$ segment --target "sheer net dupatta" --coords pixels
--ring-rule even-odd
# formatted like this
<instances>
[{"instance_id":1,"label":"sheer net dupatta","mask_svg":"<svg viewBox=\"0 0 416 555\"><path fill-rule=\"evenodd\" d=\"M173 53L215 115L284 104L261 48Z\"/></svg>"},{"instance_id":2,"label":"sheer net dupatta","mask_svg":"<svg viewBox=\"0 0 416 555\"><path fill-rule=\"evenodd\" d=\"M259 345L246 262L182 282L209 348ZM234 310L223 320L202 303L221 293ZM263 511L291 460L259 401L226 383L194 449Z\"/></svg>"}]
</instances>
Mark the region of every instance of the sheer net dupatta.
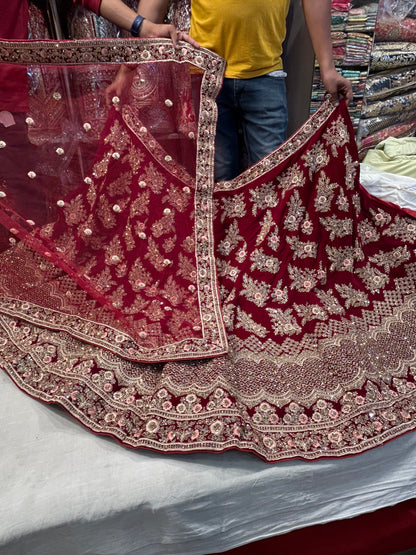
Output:
<instances>
[{"instance_id":1,"label":"sheer net dupatta","mask_svg":"<svg viewBox=\"0 0 416 555\"><path fill-rule=\"evenodd\" d=\"M80 339L105 348L125 358L143 362L210 357L226 353L227 347L216 283L212 221L213 157L216 114L215 98L221 84L224 61L204 49L196 50L185 44L175 50L169 40L133 40L0 43L0 61L26 67L29 83L29 114L17 116L0 143L1 248L0 311L39 326L67 332ZM115 95L112 85L122 63L123 80Z\"/></svg>"}]
</instances>

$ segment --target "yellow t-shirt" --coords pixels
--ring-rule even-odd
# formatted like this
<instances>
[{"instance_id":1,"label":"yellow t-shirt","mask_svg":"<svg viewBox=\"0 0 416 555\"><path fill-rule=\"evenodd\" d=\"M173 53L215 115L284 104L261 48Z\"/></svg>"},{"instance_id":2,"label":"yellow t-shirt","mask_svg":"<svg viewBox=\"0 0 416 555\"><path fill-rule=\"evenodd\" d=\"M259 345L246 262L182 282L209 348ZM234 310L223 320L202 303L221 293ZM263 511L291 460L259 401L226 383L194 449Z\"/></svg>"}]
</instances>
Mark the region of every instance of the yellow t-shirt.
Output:
<instances>
[{"instance_id":1,"label":"yellow t-shirt","mask_svg":"<svg viewBox=\"0 0 416 555\"><path fill-rule=\"evenodd\" d=\"M281 53L286 31L286 18L289 6L290 0L191 0L191 24L190 35L203 46L215 52L227 60L226 77L235 78L250 78L259 76L282 68Z\"/></svg>"}]
</instances>

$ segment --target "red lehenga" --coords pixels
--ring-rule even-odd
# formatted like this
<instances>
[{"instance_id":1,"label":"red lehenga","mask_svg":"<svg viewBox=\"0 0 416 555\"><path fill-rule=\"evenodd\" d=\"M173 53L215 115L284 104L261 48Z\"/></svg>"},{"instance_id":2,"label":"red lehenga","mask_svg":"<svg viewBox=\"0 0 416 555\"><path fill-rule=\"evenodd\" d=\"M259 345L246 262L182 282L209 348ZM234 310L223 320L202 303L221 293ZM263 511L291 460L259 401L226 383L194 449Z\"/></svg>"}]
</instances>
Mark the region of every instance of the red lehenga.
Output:
<instances>
[{"instance_id":1,"label":"red lehenga","mask_svg":"<svg viewBox=\"0 0 416 555\"><path fill-rule=\"evenodd\" d=\"M185 43L176 51L168 40L77 41L73 42L0 43L0 58L10 63L30 63L32 112L28 116L28 139L17 152L17 167L25 167L16 185L6 141L0 143L2 251L0 255L0 359L2 368L23 391L44 402L59 404L93 432L111 435L126 446L150 448L164 452L219 451L232 448L252 451L270 462L297 457L306 459L357 454L416 428L416 243L416 221L410 213L368 195L359 185L359 165L351 126L345 104L336 107L328 100L285 144L231 182L213 183L213 156L216 113L215 98L221 84L224 61L203 49L195 50ZM121 62L134 62L130 88L107 109L104 92ZM34 160L30 171L24 161Z\"/></svg>"}]
</instances>

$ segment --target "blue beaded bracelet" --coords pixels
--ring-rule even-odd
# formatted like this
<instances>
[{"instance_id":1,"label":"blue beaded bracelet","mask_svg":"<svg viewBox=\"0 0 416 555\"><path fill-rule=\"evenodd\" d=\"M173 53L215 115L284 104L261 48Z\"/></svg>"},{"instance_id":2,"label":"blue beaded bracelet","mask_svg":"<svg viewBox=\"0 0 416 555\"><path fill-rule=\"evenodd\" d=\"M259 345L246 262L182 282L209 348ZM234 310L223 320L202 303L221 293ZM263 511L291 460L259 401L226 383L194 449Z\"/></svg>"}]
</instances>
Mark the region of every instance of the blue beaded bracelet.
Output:
<instances>
[{"instance_id":1,"label":"blue beaded bracelet","mask_svg":"<svg viewBox=\"0 0 416 555\"><path fill-rule=\"evenodd\" d=\"M131 26L130 31L131 35L135 37L139 37L140 31L141 26L145 18L139 15L134 19L134 20Z\"/></svg>"}]
</instances>

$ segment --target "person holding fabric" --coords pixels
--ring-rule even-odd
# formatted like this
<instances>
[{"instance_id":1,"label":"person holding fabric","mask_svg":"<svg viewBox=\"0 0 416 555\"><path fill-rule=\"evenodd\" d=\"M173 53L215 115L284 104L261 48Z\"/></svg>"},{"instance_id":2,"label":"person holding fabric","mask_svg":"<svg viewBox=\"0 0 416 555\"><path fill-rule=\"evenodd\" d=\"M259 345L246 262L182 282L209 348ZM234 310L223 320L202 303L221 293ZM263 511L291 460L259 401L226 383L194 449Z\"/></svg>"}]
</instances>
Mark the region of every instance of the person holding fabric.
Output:
<instances>
[{"instance_id":1,"label":"person holding fabric","mask_svg":"<svg viewBox=\"0 0 416 555\"><path fill-rule=\"evenodd\" d=\"M120 0L74 0L74 2L102 16L123 29L131 32L133 36L160 37L171 38L176 46L179 39L189 40L192 44L196 44L186 34L179 31L172 25L156 24L149 20L141 17ZM25 83L25 76L21 68L7 66L2 68L2 73L0 77L0 113L10 110L14 112L19 113L27 111L27 87ZM0 0L0 12L2 16L0 20L0 39L12 40L28 39L29 0L16 0L11 3L5 0ZM16 81L19 80L19 87Z\"/></svg>"},{"instance_id":2,"label":"person holding fabric","mask_svg":"<svg viewBox=\"0 0 416 555\"><path fill-rule=\"evenodd\" d=\"M191 21L190 36L202 46L208 48L226 59L227 65L223 86L217 100L218 108L218 120L216 142L215 180L230 180L240 173L239 138L239 129L242 129L248 164L252 165L279 146L286 138L287 116L285 81L281 57L286 30L285 21L291 0L264 0L241 2L237 0L191 0ZM324 84L328 92L337 100L340 94L349 102L352 98L352 85L336 71L333 60L330 32L330 0L303 0L304 13ZM169 0L140 0L138 10L141 16L156 22L162 22L169 4Z\"/></svg>"},{"instance_id":3,"label":"person holding fabric","mask_svg":"<svg viewBox=\"0 0 416 555\"><path fill-rule=\"evenodd\" d=\"M29 109L29 88L26 68L3 64L0 73L0 145L8 145L7 154L3 153L2 172L14 176L13 182L9 181L10 192L19 203L20 192L29 170L34 167L37 155L36 148L28 139L26 115ZM176 30L173 25L157 24L149 20L144 20L120 0L74 0L74 2L102 16L123 29L131 32L132 36L162 37L171 38L176 47L179 39L189 40L186 34ZM23 40L28 38L29 12L29 0L15 0L11 2L4 0L0 0L0 39L11 40ZM29 195L30 200L22 209L36 219L43 220L45 216L43 210L34 204L34 199ZM19 162L16 166L15 150L21 149L25 144L25 157L19 158Z\"/></svg>"},{"instance_id":4,"label":"person holding fabric","mask_svg":"<svg viewBox=\"0 0 416 555\"><path fill-rule=\"evenodd\" d=\"M120 0L74 0L75 3L79 3L84 7L107 19L124 30L130 31L133 36L138 37L171 38L176 47L178 40L186 40L194 44L195 41L190 40L187 34L176 29L173 25L164 24L157 22L153 22L150 18L145 18L140 15L140 10L136 13Z\"/></svg>"},{"instance_id":5,"label":"person holding fabric","mask_svg":"<svg viewBox=\"0 0 416 555\"><path fill-rule=\"evenodd\" d=\"M114 62L105 59L102 41L76 41L70 44L64 41L1 44L0 60L26 66L28 46L32 63L44 77L46 95L39 91L39 106L60 105L60 116L52 127L46 118L31 115L46 142L38 147L38 160L21 187L20 209L30 193L44 195L48 219L45 223L14 207L6 179L0 186L0 231L7 243L0 257L0 368L29 396L62 407L90 431L111 436L127 447L152 449L166 453L219 452L233 448L252 452L269 461L352 456L416 428L416 387L414 366L416 307L416 220L410 213L367 194L359 183L359 164L352 125L344 101L338 106L327 100L285 145L248 170L242 179L213 184L216 98L222 84L224 61L204 48L197 50L183 42L176 52L169 39L133 41L110 40L105 43L113 58L136 67L134 86L129 101L108 111L103 105L104 91L114 73ZM192 134L182 130L184 99L199 100L198 129ZM59 77L69 72L73 83L90 82L92 87L62 87ZM182 162L182 151L194 162L191 172ZM26 156L22 148L15 155L17 165ZM8 147L0 148L0 170Z\"/></svg>"}]
</instances>

